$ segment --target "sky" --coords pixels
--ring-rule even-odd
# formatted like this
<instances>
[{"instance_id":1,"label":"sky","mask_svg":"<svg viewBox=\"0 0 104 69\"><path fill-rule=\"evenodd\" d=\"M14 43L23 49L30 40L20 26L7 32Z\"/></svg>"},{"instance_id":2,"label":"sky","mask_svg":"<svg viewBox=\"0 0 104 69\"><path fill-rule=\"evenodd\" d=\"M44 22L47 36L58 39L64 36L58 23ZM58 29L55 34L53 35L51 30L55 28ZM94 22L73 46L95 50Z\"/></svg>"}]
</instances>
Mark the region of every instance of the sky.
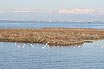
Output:
<instances>
[{"instance_id":1,"label":"sky","mask_svg":"<svg viewBox=\"0 0 104 69\"><path fill-rule=\"evenodd\" d=\"M18 19L23 20L21 19L26 20L24 19L31 20L56 20L54 19L58 20L62 20L75 21L103 21L104 19L104 0L0 0L0 20L4 19L7 20L11 19L20 20Z\"/></svg>"}]
</instances>

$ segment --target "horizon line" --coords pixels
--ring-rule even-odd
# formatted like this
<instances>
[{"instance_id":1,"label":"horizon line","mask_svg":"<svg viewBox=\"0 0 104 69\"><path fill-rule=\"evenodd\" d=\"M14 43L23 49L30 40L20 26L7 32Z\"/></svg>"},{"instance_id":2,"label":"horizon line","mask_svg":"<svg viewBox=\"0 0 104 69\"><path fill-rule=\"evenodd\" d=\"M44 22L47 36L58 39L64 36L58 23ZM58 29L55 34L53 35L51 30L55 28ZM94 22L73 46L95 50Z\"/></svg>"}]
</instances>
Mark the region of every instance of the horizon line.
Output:
<instances>
[{"instance_id":1,"label":"horizon line","mask_svg":"<svg viewBox=\"0 0 104 69\"><path fill-rule=\"evenodd\" d=\"M0 22L104 22L104 21L74 21L62 20L16 20L12 19L14 20L0 20Z\"/></svg>"}]
</instances>

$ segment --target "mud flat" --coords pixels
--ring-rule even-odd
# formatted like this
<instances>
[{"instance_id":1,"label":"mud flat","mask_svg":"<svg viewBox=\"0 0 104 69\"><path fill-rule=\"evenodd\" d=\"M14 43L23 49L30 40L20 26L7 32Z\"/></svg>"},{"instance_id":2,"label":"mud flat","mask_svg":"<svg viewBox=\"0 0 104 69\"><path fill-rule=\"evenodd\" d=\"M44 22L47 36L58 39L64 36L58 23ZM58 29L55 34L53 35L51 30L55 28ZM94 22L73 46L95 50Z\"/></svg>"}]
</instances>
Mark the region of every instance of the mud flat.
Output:
<instances>
[{"instance_id":1,"label":"mud flat","mask_svg":"<svg viewBox=\"0 0 104 69\"><path fill-rule=\"evenodd\" d=\"M3 42L16 42L31 43L41 43L46 44L52 46L67 46L74 45L78 45L82 44L86 42L93 42L93 40L95 40L104 39L104 30L93 29L77 28L43 28L41 29L0 29L0 41Z\"/></svg>"}]
</instances>

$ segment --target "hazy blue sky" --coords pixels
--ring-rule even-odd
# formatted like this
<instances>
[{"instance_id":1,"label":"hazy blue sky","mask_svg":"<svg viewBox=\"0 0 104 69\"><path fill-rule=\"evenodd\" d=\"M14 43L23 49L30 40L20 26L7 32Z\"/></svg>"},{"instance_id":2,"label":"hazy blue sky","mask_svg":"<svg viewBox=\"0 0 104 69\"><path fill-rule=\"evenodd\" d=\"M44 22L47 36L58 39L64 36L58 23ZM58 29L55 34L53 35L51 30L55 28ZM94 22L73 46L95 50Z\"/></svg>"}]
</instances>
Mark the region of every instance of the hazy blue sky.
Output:
<instances>
[{"instance_id":1,"label":"hazy blue sky","mask_svg":"<svg viewBox=\"0 0 104 69\"><path fill-rule=\"evenodd\" d=\"M78 8L92 8L96 9L99 8L103 8L104 6L104 0L0 0L0 8L3 9L10 9L23 8L27 8L42 9L42 10L47 9L54 10L59 9L63 9Z\"/></svg>"},{"instance_id":2,"label":"hazy blue sky","mask_svg":"<svg viewBox=\"0 0 104 69\"><path fill-rule=\"evenodd\" d=\"M91 21L95 20L99 20L104 21L104 0L0 0L0 19L22 19L22 18L24 19L29 17L29 19L34 19L34 18L42 20L46 18L47 19L49 19L50 16L50 20L53 19L53 20L56 19L64 20L64 17L66 17L65 19L72 21L82 21L93 20ZM83 16L85 17L83 20ZM19 16L23 15L22 16L22 17ZM75 18L77 19L74 19Z\"/></svg>"}]
</instances>

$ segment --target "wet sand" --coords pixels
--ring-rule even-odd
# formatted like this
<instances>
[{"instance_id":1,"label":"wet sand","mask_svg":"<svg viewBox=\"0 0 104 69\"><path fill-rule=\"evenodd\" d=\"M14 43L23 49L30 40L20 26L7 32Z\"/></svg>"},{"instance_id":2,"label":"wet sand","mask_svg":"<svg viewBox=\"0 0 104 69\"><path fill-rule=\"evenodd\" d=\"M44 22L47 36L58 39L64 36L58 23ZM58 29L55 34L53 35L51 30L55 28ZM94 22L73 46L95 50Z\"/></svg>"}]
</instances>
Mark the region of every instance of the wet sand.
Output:
<instances>
[{"instance_id":1,"label":"wet sand","mask_svg":"<svg viewBox=\"0 0 104 69\"><path fill-rule=\"evenodd\" d=\"M89 29L75 28L44 28L42 29L0 29L0 41L3 42L16 42L31 43L39 43L46 44L52 46L67 46L74 45L78 45L82 44L86 42L93 42L95 40L104 39L104 30L93 29Z\"/></svg>"}]
</instances>

